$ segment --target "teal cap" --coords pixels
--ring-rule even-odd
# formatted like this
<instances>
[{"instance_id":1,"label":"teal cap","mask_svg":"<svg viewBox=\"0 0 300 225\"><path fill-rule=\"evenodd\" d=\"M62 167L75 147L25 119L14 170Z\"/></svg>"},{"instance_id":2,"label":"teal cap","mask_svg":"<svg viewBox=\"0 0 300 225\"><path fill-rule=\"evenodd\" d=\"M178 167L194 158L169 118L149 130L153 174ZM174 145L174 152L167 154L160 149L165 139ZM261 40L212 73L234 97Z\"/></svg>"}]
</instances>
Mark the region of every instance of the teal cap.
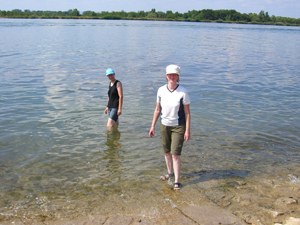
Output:
<instances>
[{"instance_id":1,"label":"teal cap","mask_svg":"<svg viewBox=\"0 0 300 225\"><path fill-rule=\"evenodd\" d=\"M113 69L109 68L106 70L106 75L109 76L107 75L114 74L115 73Z\"/></svg>"}]
</instances>

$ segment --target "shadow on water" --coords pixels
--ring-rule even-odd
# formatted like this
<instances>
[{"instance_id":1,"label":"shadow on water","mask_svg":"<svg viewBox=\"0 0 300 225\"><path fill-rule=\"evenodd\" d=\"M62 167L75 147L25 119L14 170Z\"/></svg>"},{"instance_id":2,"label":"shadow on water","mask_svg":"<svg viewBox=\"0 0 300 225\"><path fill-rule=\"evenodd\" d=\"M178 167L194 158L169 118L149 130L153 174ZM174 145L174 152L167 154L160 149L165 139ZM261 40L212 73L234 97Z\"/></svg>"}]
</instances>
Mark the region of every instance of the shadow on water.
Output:
<instances>
[{"instance_id":1,"label":"shadow on water","mask_svg":"<svg viewBox=\"0 0 300 225\"><path fill-rule=\"evenodd\" d=\"M185 174L186 179L187 178L190 180L192 180L185 185L191 185L207 181L216 180L226 179L233 178L245 178L250 172L251 171L241 170L203 170L199 171Z\"/></svg>"}]
</instances>

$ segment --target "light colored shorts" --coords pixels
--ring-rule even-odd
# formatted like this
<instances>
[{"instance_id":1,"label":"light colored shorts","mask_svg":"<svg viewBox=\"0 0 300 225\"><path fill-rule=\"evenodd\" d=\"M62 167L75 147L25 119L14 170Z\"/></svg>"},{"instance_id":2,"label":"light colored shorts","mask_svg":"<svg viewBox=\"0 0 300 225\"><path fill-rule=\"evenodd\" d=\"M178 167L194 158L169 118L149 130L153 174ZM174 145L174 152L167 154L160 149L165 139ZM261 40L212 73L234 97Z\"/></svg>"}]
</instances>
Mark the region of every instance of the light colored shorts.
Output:
<instances>
[{"instance_id":1,"label":"light colored shorts","mask_svg":"<svg viewBox=\"0 0 300 225\"><path fill-rule=\"evenodd\" d=\"M185 132L186 128L186 124L178 125L180 126L166 126L160 123L160 129L161 137L161 141L164 153L169 153L169 152L173 155L181 155L182 147L183 147L184 137Z\"/></svg>"}]
</instances>

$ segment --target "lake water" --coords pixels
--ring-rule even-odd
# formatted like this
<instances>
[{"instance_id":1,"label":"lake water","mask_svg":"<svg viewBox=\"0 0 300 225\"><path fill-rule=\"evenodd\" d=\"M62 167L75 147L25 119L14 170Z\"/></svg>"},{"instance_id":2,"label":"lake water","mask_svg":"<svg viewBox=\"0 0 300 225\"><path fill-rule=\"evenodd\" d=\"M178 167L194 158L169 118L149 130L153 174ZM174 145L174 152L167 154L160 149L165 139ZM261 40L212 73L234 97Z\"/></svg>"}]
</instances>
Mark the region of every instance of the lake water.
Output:
<instances>
[{"instance_id":1,"label":"lake water","mask_svg":"<svg viewBox=\"0 0 300 225\"><path fill-rule=\"evenodd\" d=\"M234 193L233 181L240 180L249 184L257 183L262 184L272 182L291 185L300 185L299 151L300 147L300 27L293 27L185 22L78 20L46 20L0 19L0 221L22 218L23 222L61 218L75 218L92 215L107 215L115 213L160 218L168 215L173 207L186 204L201 204L201 196L215 196L216 191L225 190ZM181 68L180 84L188 90L191 101L191 140L184 144L182 156L182 189L179 193L171 190L171 182L158 181L159 176L167 173L160 141L158 123L154 139L148 137L155 105L157 89L166 83L165 67L170 64L178 64ZM103 114L106 106L109 79L104 75L108 66L113 68L124 89L124 105L118 130L111 133L106 130L107 115Z\"/></svg>"}]
</instances>

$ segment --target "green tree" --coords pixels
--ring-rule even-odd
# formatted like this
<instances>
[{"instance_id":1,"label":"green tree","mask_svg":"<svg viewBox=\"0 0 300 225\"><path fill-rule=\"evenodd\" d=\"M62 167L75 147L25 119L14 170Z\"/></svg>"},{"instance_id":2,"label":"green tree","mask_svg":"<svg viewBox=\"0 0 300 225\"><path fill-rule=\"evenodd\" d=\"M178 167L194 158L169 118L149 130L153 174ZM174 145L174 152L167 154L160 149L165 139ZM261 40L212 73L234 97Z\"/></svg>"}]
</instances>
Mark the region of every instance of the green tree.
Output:
<instances>
[{"instance_id":1,"label":"green tree","mask_svg":"<svg viewBox=\"0 0 300 225\"><path fill-rule=\"evenodd\" d=\"M165 18L165 13L161 11L159 11L155 14L157 14L157 18Z\"/></svg>"},{"instance_id":2,"label":"green tree","mask_svg":"<svg viewBox=\"0 0 300 225\"><path fill-rule=\"evenodd\" d=\"M150 12L147 14L147 18L157 18L157 14L152 12Z\"/></svg>"},{"instance_id":3,"label":"green tree","mask_svg":"<svg viewBox=\"0 0 300 225\"><path fill-rule=\"evenodd\" d=\"M259 19L261 22L265 22L265 13L262 9L259 14Z\"/></svg>"},{"instance_id":4,"label":"green tree","mask_svg":"<svg viewBox=\"0 0 300 225\"><path fill-rule=\"evenodd\" d=\"M204 12L203 14L201 10L201 13L196 16L195 20L197 21L201 21L205 19L204 14Z\"/></svg>"},{"instance_id":5,"label":"green tree","mask_svg":"<svg viewBox=\"0 0 300 225\"><path fill-rule=\"evenodd\" d=\"M70 15L73 16L80 16L80 14L78 10L77 9L76 7L75 9L73 9Z\"/></svg>"},{"instance_id":6,"label":"green tree","mask_svg":"<svg viewBox=\"0 0 300 225\"><path fill-rule=\"evenodd\" d=\"M231 21L231 15L227 15L225 18L225 21Z\"/></svg>"},{"instance_id":7,"label":"green tree","mask_svg":"<svg viewBox=\"0 0 300 225\"><path fill-rule=\"evenodd\" d=\"M173 18L177 20L180 18L182 18L183 14L179 13L177 10L174 14Z\"/></svg>"},{"instance_id":8,"label":"green tree","mask_svg":"<svg viewBox=\"0 0 300 225\"><path fill-rule=\"evenodd\" d=\"M204 19L209 20L214 20L216 19L214 10L210 9L205 9L201 11L201 13Z\"/></svg>"},{"instance_id":9,"label":"green tree","mask_svg":"<svg viewBox=\"0 0 300 225\"><path fill-rule=\"evenodd\" d=\"M251 20L250 16L247 14L245 13L241 15L241 21L243 21L250 22Z\"/></svg>"},{"instance_id":10,"label":"green tree","mask_svg":"<svg viewBox=\"0 0 300 225\"><path fill-rule=\"evenodd\" d=\"M89 11L85 11L81 14L85 16L86 16L90 14L92 11L88 10Z\"/></svg>"},{"instance_id":11,"label":"green tree","mask_svg":"<svg viewBox=\"0 0 300 225\"><path fill-rule=\"evenodd\" d=\"M274 23L276 23L276 16L274 15L271 16L271 21Z\"/></svg>"},{"instance_id":12,"label":"green tree","mask_svg":"<svg viewBox=\"0 0 300 225\"><path fill-rule=\"evenodd\" d=\"M258 15L259 14L254 13L250 13L249 16L251 20L251 22L256 22L260 21L260 19Z\"/></svg>"},{"instance_id":13,"label":"green tree","mask_svg":"<svg viewBox=\"0 0 300 225\"><path fill-rule=\"evenodd\" d=\"M123 10L117 14L120 15L118 16L125 18L126 18L128 14Z\"/></svg>"},{"instance_id":14,"label":"green tree","mask_svg":"<svg viewBox=\"0 0 300 225\"><path fill-rule=\"evenodd\" d=\"M0 10L0 16L2 17L6 17L6 15L7 15L5 10L3 11Z\"/></svg>"},{"instance_id":15,"label":"green tree","mask_svg":"<svg viewBox=\"0 0 300 225\"><path fill-rule=\"evenodd\" d=\"M264 17L265 22L270 22L271 20L270 16L269 15L267 11L265 14L265 19Z\"/></svg>"},{"instance_id":16,"label":"green tree","mask_svg":"<svg viewBox=\"0 0 300 225\"><path fill-rule=\"evenodd\" d=\"M128 15L129 18L134 18L138 16L139 15L135 12L129 12Z\"/></svg>"},{"instance_id":17,"label":"green tree","mask_svg":"<svg viewBox=\"0 0 300 225\"><path fill-rule=\"evenodd\" d=\"M169 19L174 19L174 15L172 11L173 10L170 10L166 11L166 18Z\"/></svg>"},{"instance_id":18,"label":"green tree","mask_svg":"<svg viewBox=\"0 0 300 225\"><path fill-rule=\"evenodd\" d=\"M146 17L146 15L145 11L138 11L138 17L142 18Z\"/></svg>"}]
</instances>

